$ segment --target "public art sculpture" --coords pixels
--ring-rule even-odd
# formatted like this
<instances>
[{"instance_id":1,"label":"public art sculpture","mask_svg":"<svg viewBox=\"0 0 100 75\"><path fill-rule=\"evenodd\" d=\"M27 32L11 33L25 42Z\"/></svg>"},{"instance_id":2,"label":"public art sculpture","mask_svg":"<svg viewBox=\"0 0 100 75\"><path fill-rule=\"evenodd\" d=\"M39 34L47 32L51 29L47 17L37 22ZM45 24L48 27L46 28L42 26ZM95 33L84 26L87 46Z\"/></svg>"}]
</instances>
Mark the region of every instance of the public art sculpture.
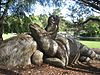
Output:
<instances>
[{"instance_id":1,"label":"public art sculpture","mask_svg":"<svg viewBox=\"0 0 100 75\"><path fill-rule=\"evenodd\" d=\"M40 27L38 26L40 25L34 24L29 26L31 27L30 28L31 34L35 41L37 42L39 49L40 50L44 53L44 62L52 64L56 66L63 67L61 66L65 66L65 63L69 64L65 61L68 60L68 56L66 55L68 55L66 50L67 50L65 46L62 45L62 42L58 41L60 40L56 41L50 38L45 30Z\"/></svg>"},{"instance_id":2,"label":"public art sculpture","mask_svg":"<svg viewBox=\"0 0 100 75\"><path fill-rule=\"evenodd\" d=\"M77 41L72 37L68 36L67 37L63 37L63 35L59 34L57 34L59 28L59 24L60 18L56 15L51 15L48 20L48 24L46 28L44 29L42 28L37 24L36 23L29 25L30 30L30 34L24 33L25 34L20 34L4 41L0 46L0 64L9 67L22 66L26 65L31 64L41 65L43 62L52 65L60 67L67 67L65 66L70 65L77 64L79 62L89 62L91 60L95 59L100 60L100 55L96 54L93 50L82 44Z\"/></svg>"},{"instance_id":3,"label":"public art sculpture","mask_svg":"<svg viewBox=\"0 0 100 75\"><path fill-rule=\"evenodd\" d=\"M61 43L63 40L63 44L65 44L65 48L66 46L68 53L67 51L69 58L69 64L73 64L72 65L77 63L78 62L78 58L81 62L86 61L87 62L91 60L89 59L95 57L96 53L95 55L95 52L86 46L80 43L76 40L70 35L68 37L68 34L66 38L66 35L64 38L63 35L60 34L60 35L57 34L59 27L59 25L60 17L59 17L56 15L51 15L48 20L48 25L47 25L45 30L49 33L48 34L51 32L53 33L49 35L52 37L49 37L57 40L58 40L58 38ZM97 59L100 58L99 54L98 56L97 54ZM68 39L67 45L65 41L67 41ZM81 57L80 58L80 53L81 53ZM88 57L90 54L90 58ZM48 28L49 30L50 31L47 30ZM55 35L55 37L52 36ZM83 55L86 54L86 56ZM83 53L82 51L83 49ZM80 51L81 49L81 52Z\"/></svg>"},{"instance_id":4,"label":"public art sculpture","mask_svg":"<svg viewBox=\"0 0 100 75\"><path fill-rule=\"evenodd\" d=\"M96 54L93 50L90 49L86 46L85 46L82 44L78 42L74 39L68 38L70 37L66 38L65 38L61 36L58 36L54 39L56 40L51 39L48 35L47 32L48 34L48 32L40 27L38 26L40 25L35 24L31 25L30 24L30 29L32 36L35 40L37 43L40 51L44 53L44 62L45 62L52 65L60 67L68 66L67 65L72 63L73 64L77 62L78 61L82 62L83 61L89 62L91 60L95 59L100 60L100 55ZM72 55L73 56L76 55L73 59ZM72 56L72 60L71 58Z\"/></svg>"}]
</instances>

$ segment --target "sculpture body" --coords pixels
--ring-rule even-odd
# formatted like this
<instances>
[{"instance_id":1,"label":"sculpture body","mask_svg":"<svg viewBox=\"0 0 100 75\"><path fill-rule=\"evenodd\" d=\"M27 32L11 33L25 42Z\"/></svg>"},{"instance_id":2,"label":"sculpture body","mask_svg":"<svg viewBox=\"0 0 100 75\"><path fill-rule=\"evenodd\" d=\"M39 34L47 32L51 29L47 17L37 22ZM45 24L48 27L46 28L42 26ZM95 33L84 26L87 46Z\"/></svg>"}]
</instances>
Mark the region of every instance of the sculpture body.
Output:
<instances>
[{"instance_id":1,"label":"sculpture body","mask_svg":"<svg viewBox=\"0 0 100 75\"><path fill-rule=\"evenodd\" d=\"M63 67L67 64L68 66L68 63L66 63L66 60L68 60L68 55L66 51L67 50L66 47L62 44L63 43L58 40L56 41L52 39L48 36L47 37L47 32L41 28L36 24L32 24L34 25L30 25L30 30L33 37L37 43L39 47L39 51L40 50L44 53L45 59L44 57L44 62L49 63L49 64L61 67Z\"/></svg>"},{"instance_id":2,"label":"sculpture body","mask_svg":"<svg viewBox=\"0 0 100 75\"><path fill-rule=\"evenodd\" d=\"M100 60L100 55L97 54L92 50L80 43L74 39L69 37L65 38L61 36L57 36L54 41L53 39L52 39L48 36L46 31L38 26L37 24L32 24L34 25L30 25L31 35L32 33L33 37L39 46L40 50L42 50L42 52L43 52L45 56L45 60L44 60L45 62L55 66L63 67L69 64L74 64L78 62L79 61L85 61L87 62L91 60L92 59L96 59ZM90 60L87 60L88 59Z\"/></svg>"}]
</instances>

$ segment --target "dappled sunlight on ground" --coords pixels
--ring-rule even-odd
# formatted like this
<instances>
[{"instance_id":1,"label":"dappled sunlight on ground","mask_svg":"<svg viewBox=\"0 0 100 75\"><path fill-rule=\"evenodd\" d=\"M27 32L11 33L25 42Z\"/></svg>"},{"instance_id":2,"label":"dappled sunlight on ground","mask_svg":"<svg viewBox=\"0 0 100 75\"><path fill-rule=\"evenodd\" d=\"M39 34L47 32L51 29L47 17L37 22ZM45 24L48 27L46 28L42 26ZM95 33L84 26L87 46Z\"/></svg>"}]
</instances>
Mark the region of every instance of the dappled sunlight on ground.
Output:
<instances>
[{"instance_id":1,"label":"dappled sunlight on ground","mask_svg":"<svg viewBox=\"0 0 100 75\"><path fill-rule=\"evenodd\" d=\"M15 34L17 33L9 33L7 34L3 34L3 38L4 40L17 35Z\"/></svg>"}]
</instances>

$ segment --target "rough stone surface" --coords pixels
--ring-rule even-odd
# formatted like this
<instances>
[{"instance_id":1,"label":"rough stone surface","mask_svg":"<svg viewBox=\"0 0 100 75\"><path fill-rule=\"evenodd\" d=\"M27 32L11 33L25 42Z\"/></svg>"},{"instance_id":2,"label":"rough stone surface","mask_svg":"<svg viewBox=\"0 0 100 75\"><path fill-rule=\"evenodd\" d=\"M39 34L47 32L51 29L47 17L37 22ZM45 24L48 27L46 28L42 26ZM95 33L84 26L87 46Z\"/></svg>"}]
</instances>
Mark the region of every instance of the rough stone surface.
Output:
<instances>
[{"instance_id":1,"label":"rough stone surface","mask_svg":"<svg viewBox=\"0 0 100 75\"><path fill-rule=\"evenodd\" d=\"M68 57L65 46L64 46L62 42L58 40L56 41L52 39L47 35L46 34L47 32L38 25L36 24L32 24L34 25L30 25L30 30L33 37L36 41L39 47L39 51L40 49L44 54L45 57L44 60L45 63L49 63L49 64L61 67L62 67L66 66L64 65L68 63L65 63L69 61L67 61Z\"/></svg>"},{"instance_id":2,"label":"rough stone surface","mask_svg":"<svg viewBox=\"0 0 100 75\"><path fill-rule=\"evenodd\" d=\"M39 51L40 50L44 53L45 57L45 60L44 61L49 64L60 67L64 67L68 65L73 65L80 64L84 62L88 62L87 63L91 61L93 60L91 59L96 59L100 60L100 55L96 54L93 50L82 44L75 40L74 38L68 37L65 38L61 36L61 38L57 37L55 40L50 38L47 34L47 32L38 25L36 24L32 24L34 25L30 25L30 30L33 37L36 41L39 47Z\"/></svg>"},{"instance_id":3,"label":"rough stone surface","mask_svg":"<svg viewBox=\"0 0 100 75\"><path fill-rule=\"evenodd\" d=\"M43 65L43 53L41 51L37 50L36 50L31 57L32 64L39 65L39 67L42 63Z\"/></svg>"},{"instance_id":4,"label":"rough stone surface","mask_svg":"<svg viewBox=\"0 0 100 75\"><path fill-rule=\"evenodd\" d=\"M48 24L45 29L48 33L50 38L55 39L58 31L59 29L59 25L60 17L59 17L56 15L51 15L48 19Z\"/></svg>"},{"instance_id":5,"label":"rough stone surface","mask_svg":"<svg viewBox=\"0 0 100 75\"><path fill-rule=\"evenodd\" d=\"M95 61L89 65L92 65L90 66L88 65L86 66L79 65L71 67L68 66L67 68L60 68L48 65L49 64L42 64L41 66L31 65L26 66L26 67L14 69L6 69L0 65L0 75L100 75L100 62L96 61ZM99 54L100 54L100 49L95 49Z\"/></svg>"},{"instance_id":6,"label":"rough stone surface","mask_svg":"<svg viewBox=\"0 0 100 75\"><path fill-rule=\"evenodd\" d=\"M24 34L20 34L17 36L15 36L11 38L4 41L0 46L0 64L4 65L8 67L10 67L13 66L11 67L18 66L22 66L26 65L31 64L30 59L31 55L36 51L37 45L36 43L30 35Z\"/></svg>"}]
</instances>

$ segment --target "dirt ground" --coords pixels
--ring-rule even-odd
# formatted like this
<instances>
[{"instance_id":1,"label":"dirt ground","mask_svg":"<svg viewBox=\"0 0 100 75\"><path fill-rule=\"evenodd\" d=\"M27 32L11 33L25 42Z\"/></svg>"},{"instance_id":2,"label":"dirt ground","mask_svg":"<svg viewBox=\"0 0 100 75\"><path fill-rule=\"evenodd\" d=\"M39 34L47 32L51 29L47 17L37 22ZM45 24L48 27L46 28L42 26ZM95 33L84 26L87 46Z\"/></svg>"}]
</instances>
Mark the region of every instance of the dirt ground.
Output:
<instances>
[{"instance_id":1,"label":"dirt ground","mask_svg":"<svg viewBox=\"0 0 100 75\"><path fill-rule=\"evenodd\" d=\"M65 68L60 68L48 65L49 64L43 64L42 66L30 65L26 66L26 67L14 69L15 68L11 69L5 69L4 67L0 67L0 75L100 75L100 61L94 61L92 62L90 63L92 64L84 65L79 64L81 65L69 66ZM96 52L100 54L100 49L94 49Z\"/></svg>"}]
</instances>

